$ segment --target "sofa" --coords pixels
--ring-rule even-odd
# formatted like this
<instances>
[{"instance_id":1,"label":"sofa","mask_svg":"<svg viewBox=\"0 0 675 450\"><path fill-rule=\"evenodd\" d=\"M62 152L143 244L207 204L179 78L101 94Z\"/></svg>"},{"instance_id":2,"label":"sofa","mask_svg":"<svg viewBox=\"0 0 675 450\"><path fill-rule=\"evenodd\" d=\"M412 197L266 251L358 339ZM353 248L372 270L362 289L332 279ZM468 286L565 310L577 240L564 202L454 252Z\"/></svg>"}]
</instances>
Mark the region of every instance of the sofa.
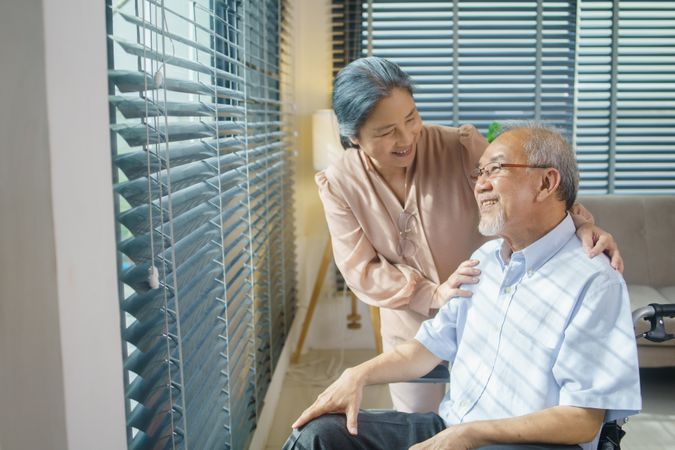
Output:
<instances>
[{"instance_id":1,"label":"sofa","mask_svg":"<svg viewBox=\"0 0 675 450\"><path fill-rule=\"evenodd\" d=\"M675 303L675 196L642 196L605 195L601 196L580 196L578 200L593 214L596 224L611 233L617 242L624 260L624 277L627 283L631 304L633 310L651 303ZM654 343L642 338L638 340L638 354L640 367L675 367L675 339L662 343ZM666 330L671 333L675 333L675 319L666 319ZM638 325L635 331L640 332L648 330L648 323L643 320Z\"/></svg>"}]
</instances>

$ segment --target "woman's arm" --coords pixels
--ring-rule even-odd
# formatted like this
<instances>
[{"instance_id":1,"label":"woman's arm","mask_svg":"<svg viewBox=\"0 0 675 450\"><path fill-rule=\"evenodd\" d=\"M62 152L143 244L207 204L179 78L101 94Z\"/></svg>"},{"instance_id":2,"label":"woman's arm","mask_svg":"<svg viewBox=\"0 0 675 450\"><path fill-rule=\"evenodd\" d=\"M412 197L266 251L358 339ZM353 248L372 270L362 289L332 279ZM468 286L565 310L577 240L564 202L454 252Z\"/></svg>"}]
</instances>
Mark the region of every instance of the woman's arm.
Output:
<instances>
[{"instance_id":1,"label":"woman's arm","mask_svg":"<svg viewBox=\"0 0 675 450\"><path fill-rule=\"evenodd\" d=\"M481 133L477 130L475 126L469 124L465 124L460 126L458 130L459 136L459 142L463 151L461 153L463 167L467 182L468 182L472 189L473 189L474 182L470 176L471 171L477 166L480 158L487 147L488 143Z\"/></svg>"},{"instance_id":2,"label":"woman's arm","mask_svg":"<svg viewBox=\"0 0 675 450\"><path fill-rule=\"evenodd\" d=\"M393 264L379 254L366 237L363 229L346 202L328 181L324 173L320 172L316 176L316 180L323 205L331 237L335 262L350 288L363 302L380 307L394 309L408 308L425 316L429 316L432 309L438 309L452 296L467 297L471 295L470 291L458 289L459 285L466 283L475 283L474 278L477 274L473 267L476 263L465 263L450 277L444 283L438 284L428 279L419 271L405 264Z\"/></svg>"}]
</instances>

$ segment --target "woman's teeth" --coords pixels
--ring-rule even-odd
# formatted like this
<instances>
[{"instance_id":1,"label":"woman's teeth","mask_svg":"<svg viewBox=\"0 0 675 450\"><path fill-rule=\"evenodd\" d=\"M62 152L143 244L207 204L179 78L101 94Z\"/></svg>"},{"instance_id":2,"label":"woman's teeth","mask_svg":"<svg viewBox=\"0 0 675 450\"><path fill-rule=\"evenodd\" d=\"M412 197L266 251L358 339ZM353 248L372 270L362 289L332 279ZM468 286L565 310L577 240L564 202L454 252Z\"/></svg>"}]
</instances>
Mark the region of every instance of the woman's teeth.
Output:
<instances>
[{"instance_id":1,"label":"woman's teeth","mask_svg":"<svg viewBox=\"0 0 675 450\"><path fill-rule=\"evenodd\" d=\"M412 147L410 146L400 151L398 151L392 152L397 156L406 156L409 154L410 154Z\"/></svg>"}]
</instances>

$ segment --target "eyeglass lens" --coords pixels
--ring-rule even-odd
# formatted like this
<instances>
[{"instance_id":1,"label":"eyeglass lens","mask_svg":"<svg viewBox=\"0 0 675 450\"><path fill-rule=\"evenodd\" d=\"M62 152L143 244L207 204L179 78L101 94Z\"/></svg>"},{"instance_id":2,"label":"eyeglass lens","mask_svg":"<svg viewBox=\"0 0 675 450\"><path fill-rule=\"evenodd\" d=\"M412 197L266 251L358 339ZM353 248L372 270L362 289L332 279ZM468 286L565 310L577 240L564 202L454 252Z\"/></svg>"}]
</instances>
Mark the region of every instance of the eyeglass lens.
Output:
<instances>
[{"instance_id":1,"label":"eyeglass lens","mask_svg":"<svg viewBox=\"0 0 675 450\"><path fill-rule=\"evenodd\" d=\"M477 167L471 171L470 175L473 180L477 180L481 175L485 175L486 177L490 178L496 175L501 169L502 165L498 162L492 162L494 163L489 163L482 167Z\"/></svg>"}]
</instances>

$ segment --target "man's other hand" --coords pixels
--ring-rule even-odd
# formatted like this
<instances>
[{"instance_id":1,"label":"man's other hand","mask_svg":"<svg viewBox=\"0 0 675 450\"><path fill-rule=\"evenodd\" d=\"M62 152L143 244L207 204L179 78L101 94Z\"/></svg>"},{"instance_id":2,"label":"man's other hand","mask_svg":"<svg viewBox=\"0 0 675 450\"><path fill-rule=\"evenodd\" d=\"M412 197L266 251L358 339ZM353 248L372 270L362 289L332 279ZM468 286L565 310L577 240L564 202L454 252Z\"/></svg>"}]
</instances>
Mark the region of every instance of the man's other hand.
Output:
<instances>
[{"instance_id":1,"label":"man's other hand","mask_svg":"<svg viewBox=\"0 0 675 450\"><path fill-rule=\"evenodd\" d=\"M292 428L297 429L315 418L327 413L344 413L346 416L346 423L348 431L353 435L357 435L357 418L362 398L364 383L360 376L357 375L358 371L352 368L344 371L341 376L319 395L314 403L304 411L292 425Z\"/></svg>"},{"instance_id":2,"label":"man's other hand","mask_svg":"<svg viewBox=\"0 0 675 450\"><path fill-rule=\"evenodd\" d=\"M427 440L413 446L408 450L468 450L478 447L470 436L470 423L468 424L460 424L451 426Z\"/></svg>"}]
</instances>

